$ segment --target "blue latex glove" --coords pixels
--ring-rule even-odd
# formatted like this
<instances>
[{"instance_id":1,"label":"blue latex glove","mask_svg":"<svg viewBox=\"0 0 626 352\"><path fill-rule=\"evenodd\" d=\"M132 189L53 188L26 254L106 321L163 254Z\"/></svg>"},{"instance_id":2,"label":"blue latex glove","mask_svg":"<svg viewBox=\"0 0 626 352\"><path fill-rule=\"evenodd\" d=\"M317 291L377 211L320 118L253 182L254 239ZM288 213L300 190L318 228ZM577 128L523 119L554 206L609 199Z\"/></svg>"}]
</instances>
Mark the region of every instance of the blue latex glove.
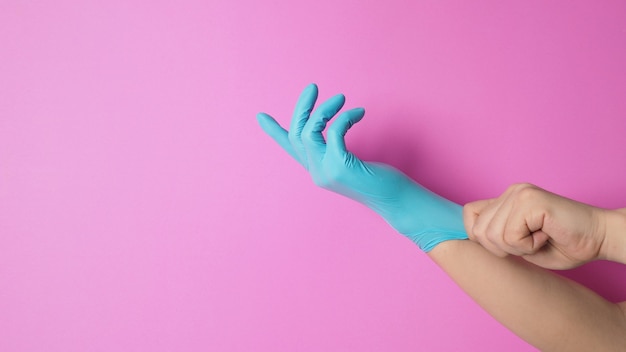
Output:
<instances>
[{"instance_id":1,"label":"blue latex glove","mask_svg":"<svg viewBox=\"0 0 626 352\"><path fill-rule=\"evenodd\" d=\"M318 94L317 85L311 84L304 89L296 105L289 132L284 129L270 116L261 112L256 116L262 128L269 135L285 150L309 171L316 185L356 200L378 213L396 230L409 238L423 250L427 252L443 241L455 239L466 239L462 215L462 207L435 194L410 179L407 175L386 164L362 161L346 149L344 137L349 128L363 118L365 112L363 108L355 108L341 113L328 129L326 142L322 133L330 119L334 117L344 105L345 97L340 94L330 98L313 111Z\"/></svg>"}]
</instances>

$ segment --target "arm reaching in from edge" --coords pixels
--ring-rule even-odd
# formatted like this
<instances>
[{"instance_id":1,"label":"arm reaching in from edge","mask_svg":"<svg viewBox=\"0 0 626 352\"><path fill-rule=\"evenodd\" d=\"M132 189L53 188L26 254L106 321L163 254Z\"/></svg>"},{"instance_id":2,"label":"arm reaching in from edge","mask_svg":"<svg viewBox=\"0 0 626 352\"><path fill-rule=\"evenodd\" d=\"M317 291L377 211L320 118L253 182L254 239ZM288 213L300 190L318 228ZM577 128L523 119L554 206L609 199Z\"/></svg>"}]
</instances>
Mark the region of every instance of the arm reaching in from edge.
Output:
<instances>
[{"instance_id":1,"label":"arm reaching in from edge","mask_svg":"<svg viewBox=\"0 0 626 352\"><path fill-rule=\"evenodd\" d=\"M513 256L501 257L496 256L474 241L448 241L438 246L428 254L448 275L461 288L477 303L494 318L525 341L543 351L565 351L570 352L583 351L624 351L626 347L626 302L619 304L612 303L582 285Z\"/></svg>"},{"instance_id":2,"label":"arm reaching in from edge","mask_svg":"<svg viewBox=\"0 0 626 352\"><path fill-rule=\"evenodd\" d=\"M322 134L329 120L339 112L345 101L344 95L336 95L322 104L313 112L313 107L317 98L317 87L311 84L303 91L297 104L289 132L284 129L269 115L260 113L257 117L262 128L308 171L317 185L356 200L376 211L393 227L419 245L461 288L498 321L529 343L545 351L622 351L626 346L626 307L609 302L585 287L514 257L497 257L475 242L466 241L461 207L427 190L396 169L384 164L364 162L346 150L344 137L348 129L363 117L364 109L353 109L342 113L328 129L326 142Z\"/></svg>"}]
</instances>

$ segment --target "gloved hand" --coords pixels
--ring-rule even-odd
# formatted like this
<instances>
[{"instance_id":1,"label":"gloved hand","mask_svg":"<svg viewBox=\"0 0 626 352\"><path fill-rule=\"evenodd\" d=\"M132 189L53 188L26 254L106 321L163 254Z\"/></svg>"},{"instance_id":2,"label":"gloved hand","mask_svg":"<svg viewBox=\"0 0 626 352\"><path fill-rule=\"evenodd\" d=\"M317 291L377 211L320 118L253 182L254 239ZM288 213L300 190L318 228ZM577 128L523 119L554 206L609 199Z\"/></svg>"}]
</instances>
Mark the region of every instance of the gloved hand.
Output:
<instances>
[{"instance_id":1,"label":"gloved hand","mask_svg":"<svg viewBox=\"0 0 626 352\"><path fill-rule=\"evenodd\" d=\"M386 164L362 161L346 149L344 137L349 128L364 117L364 108L355 108L341 113L327 131L327 143L322 134L329 120L337 114L344 104L346 98L340 94L330 98L313 111L318 94L317 85L311 84L304 89L296 105L289 132L284 129L270 116L264 113L258 113L257 118L263 130L294 158L308 170L315 184L321 187L343 195L362 203L382 216L393 228L413 241L423 250L428 252L441 242L454 239L466 239L462 215L462 207L439 196L422 187L400 171Z\"/></svg>"}]
</instances>

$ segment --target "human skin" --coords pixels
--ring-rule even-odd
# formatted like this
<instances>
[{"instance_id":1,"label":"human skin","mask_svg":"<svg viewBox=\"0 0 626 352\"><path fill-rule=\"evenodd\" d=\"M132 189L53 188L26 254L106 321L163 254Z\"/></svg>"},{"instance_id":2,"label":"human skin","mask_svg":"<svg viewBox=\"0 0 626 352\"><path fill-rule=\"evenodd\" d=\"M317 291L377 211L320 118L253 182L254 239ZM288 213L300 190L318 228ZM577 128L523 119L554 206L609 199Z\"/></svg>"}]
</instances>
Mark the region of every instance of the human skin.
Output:
<instances>
[{"instance_id":1,"label":"human skin","mask_svg":"<svg viewBox=\"0 0 626 352\"><path fill-rule=\"evenodd\" d=\"M623 351L626 345L626 303L618 304L610 302L583 286L514 256L496 256L484 247L473 241L452 239L440 242L428 252L428 256L440 266L449 277L484 309L502 324L526 341L544 351ZM327 123L339 110L344 101L335 97L330 99L341 100L340 104L328 101L321 105L330 113L311 114L317 96L303 94L308 99L300 100L296 107L290 131L284 130L270 115L262 114L258 117L263 129L301 163L312 176L315 184L366 204L357 198L369 193L377 194L378 183L362 182L369 179L367 172L360 176L350 175L353 169L345 167L341 158L326 158L326 145L322 133ZM348 129L362 117L363 110L353 109L339 116L328 132L329 141L343 153L345 148L344 136ZM381 216L392 216L399 211L404 219L419 218L430 209L422 209L418 206L392 207L390 212L378 211ZM350 164L361 162L355 155L349 154ZM320 167L332 173L318 173ZM422 204L419 202L408 202L405 204ZM307 160L320 163L309 164ZM383 177L380 182L388 182Z\"/></svg>"},{"instance_id":2,"label":"human skin","mask_svg":"<svg viewBox=\"0 0 626 352\"><path fill-rule=\"evenodd\" d=\"M575 282L513 256L497 257L476 242L452 240L441 243L428 254L448 275L461 288L477 303L497 320L521 338L543 351L623 351L626 347L626 302L619 304L611 303L587 288Z\"/></svg>"},{"instance_id":3,"label":"human skin","mask_svg":"<svg viewBox=\"0 0 626 352\"><path fill-rule=\"evenodd\" d=\"M596 207L572 200L547 191L531 184L522 184L511 185L500 197L467 203L463 210L464 224L469 238L477 242L494 254L502 257L510 254L521 256L528 261L545 268L556 269L569 269L594 260L601 259L619 262L626 264L626 209L609 210Z\"/></svg>"}]
</instances>

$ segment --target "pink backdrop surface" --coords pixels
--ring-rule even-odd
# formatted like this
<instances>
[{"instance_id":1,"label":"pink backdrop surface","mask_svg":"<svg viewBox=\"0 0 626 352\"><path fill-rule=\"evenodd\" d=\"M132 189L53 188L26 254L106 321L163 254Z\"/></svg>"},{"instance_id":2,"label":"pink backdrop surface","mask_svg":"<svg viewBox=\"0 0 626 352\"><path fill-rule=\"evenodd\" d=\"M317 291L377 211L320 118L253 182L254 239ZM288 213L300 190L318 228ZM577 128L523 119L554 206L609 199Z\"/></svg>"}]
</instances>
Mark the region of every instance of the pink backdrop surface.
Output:
<instances>
[{"instance_id":1,"label":"pink backdrop surface","mask_svg":"<svg viewBox=\"0 0 626 352\"><path fill-rule=\"evenodd\" d=\"M528 351L533 349L489 317L411 243L362 206L315 187L304 170L262 133L255 120L256 111L266 111L286 125L299 91L309 82L319 83L321 99L343 91L349 107L365 106L366 118L348 134L348 146L360 157L394 164L430 188L460 203L497 195L513 182L530 182L569 197L603 207L626 207L626 4L622 1L477 1L137 1L8 1L0 2L0 351ZM565 273L613 301L626 300L626 267L601 261Z\"/></svg>"}]
</instances>

